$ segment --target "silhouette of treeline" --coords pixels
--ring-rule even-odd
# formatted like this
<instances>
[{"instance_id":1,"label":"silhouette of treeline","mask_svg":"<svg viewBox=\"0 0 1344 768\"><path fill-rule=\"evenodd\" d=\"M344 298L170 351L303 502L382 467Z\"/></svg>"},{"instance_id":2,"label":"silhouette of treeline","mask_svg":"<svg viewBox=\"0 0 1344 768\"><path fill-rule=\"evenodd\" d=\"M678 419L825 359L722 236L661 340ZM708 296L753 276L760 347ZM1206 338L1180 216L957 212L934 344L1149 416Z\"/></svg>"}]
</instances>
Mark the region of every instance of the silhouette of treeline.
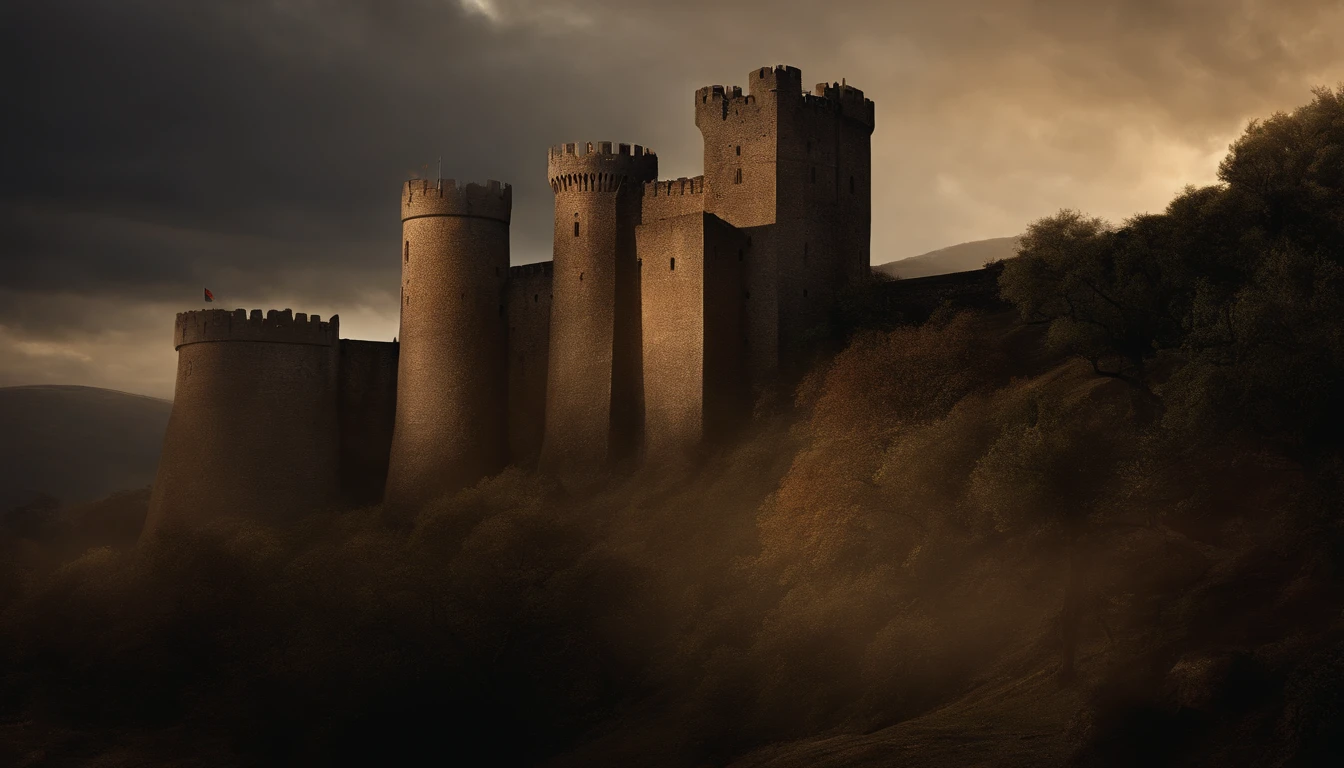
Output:
<instances>
[{"instance_id":1,"label":"silhouette of treeline","mask_svg":"<svg viewBox=\"0 0 1344 768\"><path fill-rule=\"evenodd\" d=\"M1298 110L1251 123L1219 166L1220 184L1184 190L1161 214L1138 215L1116 226L1071 210L1033 224L1021 242L1021 258L1005 263L1002 294L1021 308L1024 319L1049 323L1050 340L1057 348L1085 357L1098 373L1121 378L1150 394L1160 385L1169 424L1211 435L1222 430L1256 437L1306 463L1335 459L1344 436L1339 388L1344 378L1344 122L1344 91L1318 90L1314 101Z\"/></svg>"},{"instance_id":2,"label":"silhouette of treeline","mask_svg":"<svg viewBox=\"0 0 1344 768\"><path fill-rule=\"evenodd\" d=\"M738 443L700 461L613 478L598 494L574 497L547 479L514 469L424 508L409 527L386 524L377 508L313 517L282 531L237 518L194 530L171 529L143 545L72 546L62 526L10 526L4 538L0 625L0 762L94 759L209 765L309 764L832 765L1315 765L1344 747L1344 620L1341 616L1339 373L1343 364L1344 91L1320 91L1309 106L1250 125L1221 168L1222 184L1181 194L1165 213L1111 226L1071 211L1033 223L999 280L1013 310L938 311L922 325L898 324L855 297L821 338L851 330L844 346L812 368L783 412L761 418Z\"/></svg>"}]
</instances>

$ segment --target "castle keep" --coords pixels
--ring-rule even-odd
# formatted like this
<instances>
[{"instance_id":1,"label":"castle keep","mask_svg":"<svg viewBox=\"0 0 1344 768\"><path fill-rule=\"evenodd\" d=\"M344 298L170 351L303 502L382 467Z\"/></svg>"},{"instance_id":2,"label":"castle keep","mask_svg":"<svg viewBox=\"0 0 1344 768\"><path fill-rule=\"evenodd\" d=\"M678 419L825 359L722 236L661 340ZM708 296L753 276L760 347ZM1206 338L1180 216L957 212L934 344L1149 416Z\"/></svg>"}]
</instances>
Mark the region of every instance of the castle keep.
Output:
<instances>
[{"instance_id":1,"label":"castle keep","mask_svg":"<svg viewBox=\"0 0 1344 768\"><path fill-rule=\"evenodd\" d=\"M341 503L413 507L515 464L534 467L580 485L619 463L675 457L731 434L751 411L754 397L796 377L806 357L808 332L823 322L842 292L869 277L872 104L856 87L822 83L806 94L797 68L779 66L751 71L746 87L705 86L694 95L695 122L704 140L704 176L658 181L656 154L643 146L604 142L555 145L548 150L547 177L555 198L553 262L509 267L512 189L501 183L411 180L401 188L401 325L398 343L339 340L337 321L284 312L201 310L178 314L175 331L179 362L173 411L152 496L148 532L166 518L204 518L227 513L297 514Z\"/></svg>"}]
</instances>

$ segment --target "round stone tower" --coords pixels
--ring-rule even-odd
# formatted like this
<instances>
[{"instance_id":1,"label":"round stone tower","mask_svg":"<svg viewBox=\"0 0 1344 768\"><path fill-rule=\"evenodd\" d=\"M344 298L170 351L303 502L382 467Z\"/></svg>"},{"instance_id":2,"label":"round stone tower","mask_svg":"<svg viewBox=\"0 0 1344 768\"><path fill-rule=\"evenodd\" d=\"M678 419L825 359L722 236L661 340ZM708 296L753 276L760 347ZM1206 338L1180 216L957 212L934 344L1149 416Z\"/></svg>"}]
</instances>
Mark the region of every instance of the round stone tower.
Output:
<instances>
[{"instance_id":1,"label":"round stone tower","mask_svg":"<svg viewBox=\"0 0 1344 768\"><path fill-rule=\"evenodd\" d=\"M507 322L504 291L508 275L511 188L496 181L459 187L454 180L412 180L402 189L401 214L403 226L400 349L395 420L385 499L390 508L411 508L502 469L508 462L507 386Z\"/></svg>"},{"instance_id":2,"label":"round stone tower","mask_svg":"<svg viewBox=\"0 0 1344 768\"><path fill-rule=\"evenodd\" d=\"M173 406L153 487L145 530L146 536L169 521L195 523L224 516L249 516L273 522L288 520L335 503L339 489L338 366L338 317L326 321L289 311L237 310L195 310L177 315L173 340L179 356Z\"/></svg>"},{"instance_id":3,"label":"round stone tower","mask_svg":"<svg viewBox=\"0 0 1344 768\"><path fill-rule=\"evenodd\" d=\"M550 148L547 174L555 196L553 294L545 431L540 462L541 469L569 477L585 476L632 454L638 446L642 409L639 267L635 244L635 227L639 224L644 183L657 178L656 154L640 146L603 142L579 147L571 143Z\"/></svg>"}]
</instances>

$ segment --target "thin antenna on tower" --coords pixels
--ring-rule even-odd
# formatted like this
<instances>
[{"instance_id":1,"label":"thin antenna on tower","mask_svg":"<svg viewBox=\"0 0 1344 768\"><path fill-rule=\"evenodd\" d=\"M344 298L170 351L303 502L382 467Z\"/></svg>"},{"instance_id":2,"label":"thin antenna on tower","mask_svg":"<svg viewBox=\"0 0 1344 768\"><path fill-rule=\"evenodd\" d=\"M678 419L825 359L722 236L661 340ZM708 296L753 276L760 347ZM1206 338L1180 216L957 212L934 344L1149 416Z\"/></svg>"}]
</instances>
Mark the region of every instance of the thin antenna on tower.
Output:
<instances>
[{"instance_id":1,"label":"thin antenna on tower","mask_svg":"<svg viewBox=\"0 0 1344 768\"><path fill-rule=\"evenodd\" d=\"M441 193L442 189L442 158L443 157L439 156L438 161L437 180L438 178L438 189Z\"/></svg>"}]
</instances>

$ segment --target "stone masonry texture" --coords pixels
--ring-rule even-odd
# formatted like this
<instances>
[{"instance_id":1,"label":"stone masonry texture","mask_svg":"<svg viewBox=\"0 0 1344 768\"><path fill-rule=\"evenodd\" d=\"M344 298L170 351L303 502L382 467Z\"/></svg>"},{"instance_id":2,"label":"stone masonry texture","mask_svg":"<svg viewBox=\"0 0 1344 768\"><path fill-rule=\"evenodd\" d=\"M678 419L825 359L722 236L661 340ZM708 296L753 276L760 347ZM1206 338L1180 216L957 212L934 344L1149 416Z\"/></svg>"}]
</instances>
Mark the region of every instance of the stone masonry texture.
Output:
<instances>
[{"instance_id":1,"label":"stone masonry texture","mask_svg":"<svg viewBox=\"0 0 1344 768\"><path fill-rule=\"evenodd\" d=\"M402 194L402 305L396 410L385 502L394 507L414 507L504 468L508 461L507 414L507 321L504 303L509 264L509 219L511 211L511 188L496 182L458 186L453 180L408 182Z\"/></svg>"},{"instance_id":2,"label":"stone masonry texture","mask_svg":"<svg viewBox=\"0 0 1344 768\"><path fill-rule=\"evenodd\" d=\"M633 461L685 456L731 436L748 418L758 397L791 387L809 356L809 340L842 296L870 276L872 101L846 83L822 83L805 93L799 69L781 65L751 70L744 86L707 85L694 93L694 120L703 138L703 176L657 181L657 156L643 146L602 142L554 145L547 154L547 178L554 195L553 261L509 267L511 187L414 178L401 187L401 322L398 342L339 340L337 322L284 311L204 310L178 314L175 327L178 368L174 406L152 495L147 534L166 523L240 514L284 520L335 506L377 504L410 510L514 464L552 474L573 487Z\"/></svg>"},{"instance_id":3,"label":"stone masonry texture","mask_svg":"<svg viewBox=\"0 0 1344 768\"><path fill-rule=\"evenodd\" d=\"M148 535L171 521L190 524L225 516L245 516L288 521L336 502L339 488L338 377L338 318L326 321L289 311L202 310L178 314L175 329L175 346L179 355L173 407L154 484L145 528Z\"/></svg>"}]
</instances>

